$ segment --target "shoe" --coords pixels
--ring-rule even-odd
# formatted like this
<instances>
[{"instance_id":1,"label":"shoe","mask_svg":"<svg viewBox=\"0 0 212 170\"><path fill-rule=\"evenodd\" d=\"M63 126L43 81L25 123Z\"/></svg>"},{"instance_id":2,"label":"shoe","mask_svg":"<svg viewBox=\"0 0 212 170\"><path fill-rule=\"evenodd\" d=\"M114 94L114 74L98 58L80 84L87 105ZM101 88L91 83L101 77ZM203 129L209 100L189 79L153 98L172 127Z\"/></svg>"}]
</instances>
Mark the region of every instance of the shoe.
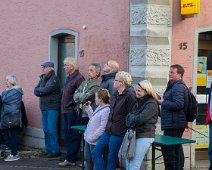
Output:
<instances>
[{"instance_id":1,"label":"shoe","mask_svg":"<svg viewBox=\"0 0 212 170\"><path fill-rule=\"evenodd\" d=\"M50 154L51 153L44 151L42 151L40 155L42 157L47 157L49 153Z\"/></svg>"},{"instance_id":2,"label":"shoe","mask_svg":"<svg viewBox=\"0 0 212 170\"><path fill-rule=\"evenodd\" d=\"M72 165L70 166L75 166L77 164L74 162L70 162L66 160L65 161L58 164L58 165L62 167L68 166Z\"/></svg>"},{"instance_id":3,"label":"shoe","mask_svg":"<svg viewBox=\"0 0 212 170\"><path fill-rule=\"evenodd\" d=\"M0 149L1 149L8 153L12 151L11 150L8 146L4 145L0 145Z\"/></svg>"},{"instance_id":4,"label":"shoe","mask_svg":"<svg viewBox=\"0 0 212 170\"><path fill-rule=\"evenodd\" d=\"M20 158L18 155L14 156L10 154L10 155L5 158L4 161L6 161L6 162L19 160Z\"/></svg>"},{"instance_id":5,"label":"shoe","mask_svg":"<svg viewBox=\"0 0 212 170\"><path fill-rule=\"evenodd\" d=\"M84 167L86 167L86 161L84 161ZM80 163L79 166L82 167L82 163Z\"/></svg>"},{"instance_id":6,"label":"shoe","mask_svg":"<svg viewBox=\"0 0 212 170\"><path fill-rule=\"evenodd\" d=\"M50 153L46 156L49 158L59 157L60 156L60 152L56 153Z\"/></svg>"}]
</instances>

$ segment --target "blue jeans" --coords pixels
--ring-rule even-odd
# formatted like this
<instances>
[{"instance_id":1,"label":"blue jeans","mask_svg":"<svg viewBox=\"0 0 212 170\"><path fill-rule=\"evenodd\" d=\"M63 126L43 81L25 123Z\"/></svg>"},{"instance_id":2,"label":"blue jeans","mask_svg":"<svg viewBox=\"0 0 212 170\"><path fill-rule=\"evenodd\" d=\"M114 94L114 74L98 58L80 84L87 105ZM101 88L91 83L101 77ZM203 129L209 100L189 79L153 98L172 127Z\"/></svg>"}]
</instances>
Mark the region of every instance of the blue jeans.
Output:
<instances>
[{"instance_id":1,"label":"blue jeans","mask_svg":"<svg viewBox=\"0 0 212 170\"><path fill-rule=\"evenodd\" d=\"M45 152L50 153L59 153L60 151L58 139L58 123L59 111L57 110L42 110L42 124L44 133L45 143Z\"/></svg>"},{"instance_id":2,"label":"blue jeans","mask_svg":"<svg viewBox=\"0 0 212 170\"><path fill-rule=\"evenodd\" d=\"M14 128L10 128L5 130L6 139L5 144L11 149L11 153L14 157L15 156L17 155L18 145L17 134L19 130L19 129Z\"/></svg>"},{"instance_id":3,"label":"blue jeans","mask_svg":"<svg viewBox=\"0 0 212 170\"><path fill-rule=\"evenodd\" d=\"M153 142L154 140L154 138L139 138L137 139L136 140L135 155L133 159L131 160L126 160L126 170L140 170L143 160L149 148Z\"/></svg>"},{"instance_id":4,"label":"blue jeans","mask_svg":"<svg viewBox=\"0 0 212 170\"><path fill-rule=\"evenodd\" d=\"M82 134L77 130L72 129L69 127L76 125L80 125L81 123L81 114L77 115L77 113L71 112L69 113L64 113L63 131L64 135L64 140L67 152L66 154L66 158L65 159L71 162L76 162L77 160L77 155L79 151L82 137Z\"/></svg>"},{"instance_id":5,"label":"blue jeans","mask_svg":"<svg viewBox=\"0 0 212 170\"><path fill-rule=\"evenodd\" d=\"M93 162L91 153L95 146L96 145L91 145L85 141L84 156L85 156L86 166L86 170L94 170L92 169L96 170L95 166L94 168L94 163Z\"/></svg>"},{"instance_id":6,"label":"blue jeans","mask_svg":"<svg viewBox=\"0 0 212 170\"><path fill-rule=\"evenodd\" d=\"M104 132L97 143L97 144L94 148L92 152L92 157L94 161L96 169L99 170L115 170L116 168L117 163L118 159L118 153L123 140L123 137L118 136L109 134L108 132ZM109 146L107 161L107 166L105 166L105 163L103 159L103 155L106 150Z\"/></svg>"}]
</instances>

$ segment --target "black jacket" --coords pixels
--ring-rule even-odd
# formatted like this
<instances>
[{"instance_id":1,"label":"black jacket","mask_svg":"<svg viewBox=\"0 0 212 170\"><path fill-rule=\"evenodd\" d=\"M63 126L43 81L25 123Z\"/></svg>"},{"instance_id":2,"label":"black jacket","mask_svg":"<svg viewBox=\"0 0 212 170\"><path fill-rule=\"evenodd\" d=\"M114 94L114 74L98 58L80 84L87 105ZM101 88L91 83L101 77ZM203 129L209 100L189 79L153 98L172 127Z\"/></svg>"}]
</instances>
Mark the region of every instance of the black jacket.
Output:
<instances>
[{"instance_id":1,"label":"black jacket","mask_svg":"<svg viewBox=\"0 0 212 170\"><path fill-rule=\"evenodd\" d=\"M129 113L136 102L136 98L134 93L128 88L126 88L120 96L117 90L111 97L110 108L110 112L107 125L106 126L106 131L113 135L122 136L124 136L126 132L127 128L125 121L126 115Z\"/></svg>"},{"instance_id":2,"label":"black jacket","mask_svg":"<svg viewBox=\"0 0 212 170\"><path fill-rule=\"evenodd\" d=\"M69 75L66 79L66 81L63 88L63 92L62 96L61 105L62 113L76 112L75 111L76 104L73 98L75 92L84 80L84 78L77 69L73 74Z\"/></svg>"},{"instance_id":3,"label":"black jacket","mask_svg":"<svg viewBox=\"0 0 212 170\"><path fill-rule=\"evenodd\" d=\"M156 100L150 96L146 95L146 96L137 99L137 103L134 106L131 112L127 115L126 119L126 123L128 127L133 127L136 131L136 138L154 138L155 136L155 132L157 120L158 118L159 108L158 104Z\"/></svg>"},{"instance_id":4,"label":"black jacket","mask_svg":"<svg viewBox=\"0 0 212 170\"><path fill-rule=\"evenodd\" d=\"M59 110L60 108L61 96L61 92L59 80L57 76L56 77L54 70L47 75L41 75L41 78L38 84L35 88L34 90L34 94L39 97L40 97L40 109L43 110L48 110L52 109L55 110Z\"/></svg>"},{"instance_id":5,"label":"black jacket","mask_svg":"<svg viewBox=\"0 0 212 170\"><path fill-rule=\"evenodd\" d=\"M116 90L113 86L113 82L115 78L115 76L117 72L112 73L103 75L102 76L102 81L100 85L101 88L104 88L108 90L110 94L116 93L115 92Z\"/></svg>"}]
</instances>

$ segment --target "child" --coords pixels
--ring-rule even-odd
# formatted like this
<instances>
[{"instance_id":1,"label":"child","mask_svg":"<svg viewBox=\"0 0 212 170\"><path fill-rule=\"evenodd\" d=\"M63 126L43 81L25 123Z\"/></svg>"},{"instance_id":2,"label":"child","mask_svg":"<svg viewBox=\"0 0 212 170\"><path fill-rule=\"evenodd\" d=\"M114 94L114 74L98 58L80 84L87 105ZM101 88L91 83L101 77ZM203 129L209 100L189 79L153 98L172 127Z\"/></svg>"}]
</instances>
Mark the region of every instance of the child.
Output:
<instances>
[{"instance_id":1,"label":"child","mask_svg":"<svg viewBox=\"0 0 212 170\"><path fill-rule=\"evenodd\" d=\"M105 130L106 125L108 120L108 117L110 112L109 98L109 94L108 90L104 89L99 89L95 94L95 100L96 104L98 107L93 111L90 105L92 103L89 101L84 104L85 108L87 114L90 119L88 123L87 127L84 134L85 144L85 156L86 166L86 170L92 170L93 168L93 163L91 153L97 142L99 138L103 133Z\"/></svg>"}]
</instances>

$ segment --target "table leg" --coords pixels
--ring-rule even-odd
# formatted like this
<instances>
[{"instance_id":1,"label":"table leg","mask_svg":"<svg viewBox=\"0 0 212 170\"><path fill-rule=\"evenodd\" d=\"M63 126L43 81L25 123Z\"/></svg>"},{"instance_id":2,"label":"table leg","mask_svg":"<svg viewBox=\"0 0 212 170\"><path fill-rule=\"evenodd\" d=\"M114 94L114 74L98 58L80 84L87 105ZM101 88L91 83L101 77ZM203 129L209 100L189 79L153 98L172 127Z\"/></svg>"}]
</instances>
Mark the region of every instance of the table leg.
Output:
<instances>
[{"instance_id":1,"label":"table leg","mask_svg":"<svg viewBox=\"0 0 212 170\"><path fill-rule=\"evenodd\" d=\"M82 131L82 170L84 170L84 133Z\"/></svg>"},{"instance_id":2,"label":"table leg","mask_svg":"<svg viewBox=\"0 0 212 170\"><path fill-rule=\"evenodd\" d=\"M177 145L177 155L176 155L178 158L177 157L178 161L178 168L176 169L180 170L181 161L180 163L181 160L180 157L179 153L180 155L180 145Z\"/></svg>"},{"instance_id":3,"label":"table leg","mask_svg":"<svg viewBox=\"0 0 212 170\"><path fill-rule=\"evenodd\" d=\"M156 145L152 144L152 170L155 170L155 146Z\"/></svg>"}]
</instances>

